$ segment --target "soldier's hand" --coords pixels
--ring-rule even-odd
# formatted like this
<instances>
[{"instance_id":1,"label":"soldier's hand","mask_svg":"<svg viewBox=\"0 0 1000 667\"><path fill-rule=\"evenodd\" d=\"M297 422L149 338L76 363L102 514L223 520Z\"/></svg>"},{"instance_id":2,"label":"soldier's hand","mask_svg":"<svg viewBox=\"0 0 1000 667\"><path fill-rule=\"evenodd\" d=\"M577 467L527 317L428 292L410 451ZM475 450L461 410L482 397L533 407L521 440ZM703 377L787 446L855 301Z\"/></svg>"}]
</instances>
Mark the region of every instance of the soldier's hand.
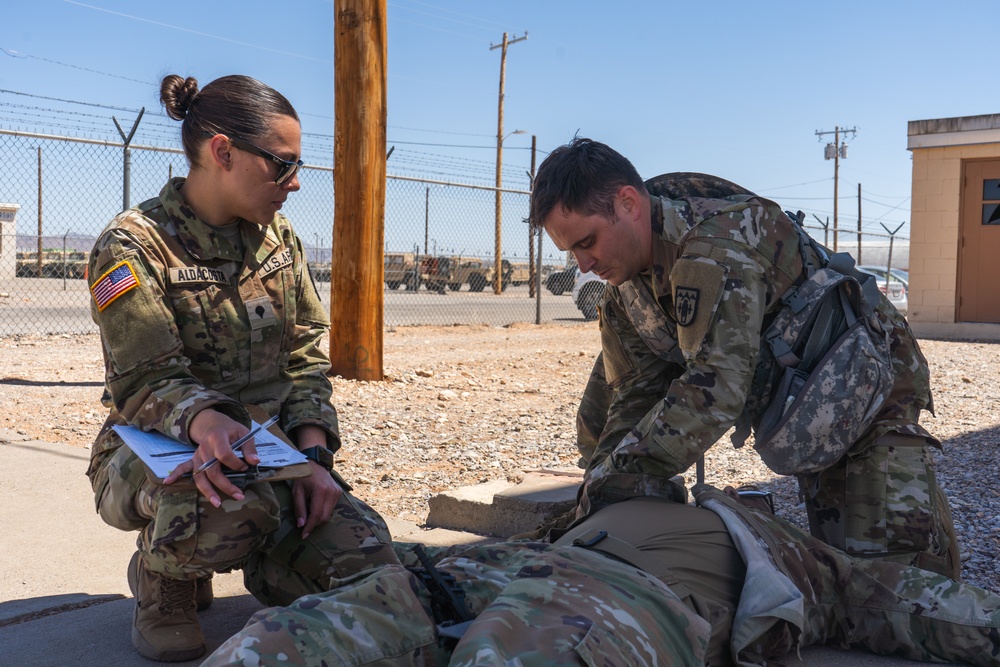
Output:
<instances>
[{"instance_id":1,"label":"soldier's hand","mask_svg":"<svg viewBox=\"0 0 1000 667\"><path fill-rule=\"evenodd\" d=\"M245 470L248 463L254 465L260 462L253 441L247 442L241 449L245 458L238 457L232 449L232 443L250 431L248 428L224 414L211 409L207 409L198 413L192 420L189 430L191 440L198 446L191 460L179 466L164 480L164 484L171 484L183 475L192 473L214 457L218 462L203 472L193 475L194 483L204 497L216 507L221 505L220 492L241 501L244 496L240 488L225 476L224 469Z\"/></svg>"},{"instance_id":2,"label":"soldier's hand","mask_svg":"<svg viewBox=\"0 0 1000 667\"><path fill-rule=\"evenodd\" d=\"M296 479L292 486L293 505L296 517L296 525L302 529L302 537L307 538L313 529L327 521L330 517L343 492L339 485L324 467L315 462L309 461L312 473L309 477Z\"/></svg>"}]
</instances>

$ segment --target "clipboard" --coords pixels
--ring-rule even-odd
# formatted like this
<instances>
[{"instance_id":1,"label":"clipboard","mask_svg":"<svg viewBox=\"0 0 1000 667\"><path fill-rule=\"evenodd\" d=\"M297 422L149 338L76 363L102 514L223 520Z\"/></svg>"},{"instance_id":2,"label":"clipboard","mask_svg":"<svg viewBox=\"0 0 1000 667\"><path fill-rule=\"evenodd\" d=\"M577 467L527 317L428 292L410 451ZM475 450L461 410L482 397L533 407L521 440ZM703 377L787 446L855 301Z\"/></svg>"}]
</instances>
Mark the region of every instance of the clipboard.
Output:
<instances>
[{"instance_id":1,"label":"clipboard","mask_svg":"<svg viewBox=\"0 0 1000 667\"><path fill-rule=\"evenodd\" d=\"M258 482L274 482L308 477L312 472L305 456L294 447L285 433L276 424L254 437L261 460L259 464L240 471L224 469L226 475L239 489ZM143 431L135 427L115 425L114 430L145 465L147 478L154 484L162 484L165 477L178 465L191 459L196 447L175 440L160 433ZM186 475L169 486L177 488L195 487L191 475ZM256 419L267 420L267 415L254 405L250 411L254 421L252 426L258 426Z\"/></svg>"},{"instance_id":2,"label":"clipboard","mask_svg":"<svg viewBox=\"0 0 1000 667\"><path fill-rule=\"evenodd\" d=\"M253 465L242 471L224 469L224 474L236 487L243 489L252 484L263 482L271 483L281 481L308 477L313 473L307 462L278 467ZM195 486L192 474L186 474L169 486L180 489L187 488ZM155 476L147 466L147 478L153 483L163 485L163 479Z\"/></svg>"}]
</instances>

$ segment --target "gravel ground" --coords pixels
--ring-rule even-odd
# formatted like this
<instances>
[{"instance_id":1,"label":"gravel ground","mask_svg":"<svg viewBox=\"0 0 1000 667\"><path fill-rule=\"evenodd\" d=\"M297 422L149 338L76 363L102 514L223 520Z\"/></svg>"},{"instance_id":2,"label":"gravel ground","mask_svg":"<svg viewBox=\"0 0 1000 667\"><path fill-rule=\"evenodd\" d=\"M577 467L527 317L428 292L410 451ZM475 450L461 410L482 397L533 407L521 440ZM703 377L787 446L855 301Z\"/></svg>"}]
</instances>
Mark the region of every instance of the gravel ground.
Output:
<instances>
[{"instance_id":1,"label":"gravel ground","mask_svg":"<svg viewBox=\"0 0 1000 667\"><path fill-rule=\"evenodd\" d=\"M576 464L574 412L600 343L596 323L577 325L516 325L509 327L405 327L385 333L385 382L372 383L334 379L334 402L339 411L344 446L338 454L338 468L355 487L355 493L385 514L421 523L427 515L427 498L442 490L500 479L517 482L527 470ZM1000 348L997 344L924 340L920 344L931 366L937 416L925 413L924 424L945 443L938 460L939 480L951 501L962 548L964 580L996 590L1000 589L1000 488L996 453L1000 432ZM104 369L97 335L0 338L0 426L38 439L86 448L106 416L99 402ZM750 447L734 451L725 437L706 457L707 480L715 485L757 483L774 492L779 513L803 525L794 480L775 476L760 463Z\"/></svg>"}]
</instances>

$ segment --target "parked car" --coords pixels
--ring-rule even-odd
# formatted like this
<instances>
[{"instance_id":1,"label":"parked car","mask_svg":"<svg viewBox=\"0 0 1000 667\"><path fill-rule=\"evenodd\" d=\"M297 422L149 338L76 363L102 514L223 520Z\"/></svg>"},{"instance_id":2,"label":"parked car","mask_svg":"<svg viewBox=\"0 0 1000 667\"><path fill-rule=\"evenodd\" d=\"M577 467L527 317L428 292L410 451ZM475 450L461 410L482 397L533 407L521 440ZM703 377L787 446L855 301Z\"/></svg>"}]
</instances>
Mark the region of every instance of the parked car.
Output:
<instances>
[{"instance_id":1,"label":"parked car","mask_svg":"<svg viewBox=\"0 0 1000 667\"><path fill-rule=\"evenodd\" d=\"M596 320L599 314L597 309L600 297L605 288L606 281L593 272L581 273L578 267L575 271L575 279L572 292L572 298L586 320Z\"/></svg>"},{"instance_id":2,"label":"parked car","mask_svg":"<svg viewBox=\"0 0 1000 667\"><path fill-rule=\"evenodd\" d=\"M875 276L877 280L877 285L879 289L904 317L907 313L908 307L907 289L906 284L893 277L887 280L887 274L884 268L879 272L876 267L864 266L858 266L857 268L864 273Z\"/></svg>"},{"instance_id":3,"label":"parked car","mask_svg":"<svg viewBox=\"0 0 1000 667\"><path fill-rule=\"evenodd\" d=\"M869 273L871 273L885 279L887 273L890 274L890 280L896 280L902 283L907 292L909 291L908 282L908 271L903 270L895 267L887 270L885 266L865 265L860 265L858 268Z\"/></svg>"}]
</instances>

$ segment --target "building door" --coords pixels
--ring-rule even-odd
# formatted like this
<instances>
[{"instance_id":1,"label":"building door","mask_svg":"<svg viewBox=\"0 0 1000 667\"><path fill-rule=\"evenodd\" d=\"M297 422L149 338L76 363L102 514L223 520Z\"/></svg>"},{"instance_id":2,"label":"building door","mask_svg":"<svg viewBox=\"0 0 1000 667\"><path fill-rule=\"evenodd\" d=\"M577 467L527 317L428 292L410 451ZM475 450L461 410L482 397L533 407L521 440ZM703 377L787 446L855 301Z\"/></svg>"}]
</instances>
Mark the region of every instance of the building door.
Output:
<instances>
[{"instance_id":1,"label":"building door","mask_svg":"<svg viewBox=\"0 0 1000 667\"><path fill-rule=\"evenodd\" d=\"M957 322L977 322L1000 323L1000 252L1000 160L972 161L964 163L965 176L963 186L958 269Z\"/></svg>"}]
</instances>

